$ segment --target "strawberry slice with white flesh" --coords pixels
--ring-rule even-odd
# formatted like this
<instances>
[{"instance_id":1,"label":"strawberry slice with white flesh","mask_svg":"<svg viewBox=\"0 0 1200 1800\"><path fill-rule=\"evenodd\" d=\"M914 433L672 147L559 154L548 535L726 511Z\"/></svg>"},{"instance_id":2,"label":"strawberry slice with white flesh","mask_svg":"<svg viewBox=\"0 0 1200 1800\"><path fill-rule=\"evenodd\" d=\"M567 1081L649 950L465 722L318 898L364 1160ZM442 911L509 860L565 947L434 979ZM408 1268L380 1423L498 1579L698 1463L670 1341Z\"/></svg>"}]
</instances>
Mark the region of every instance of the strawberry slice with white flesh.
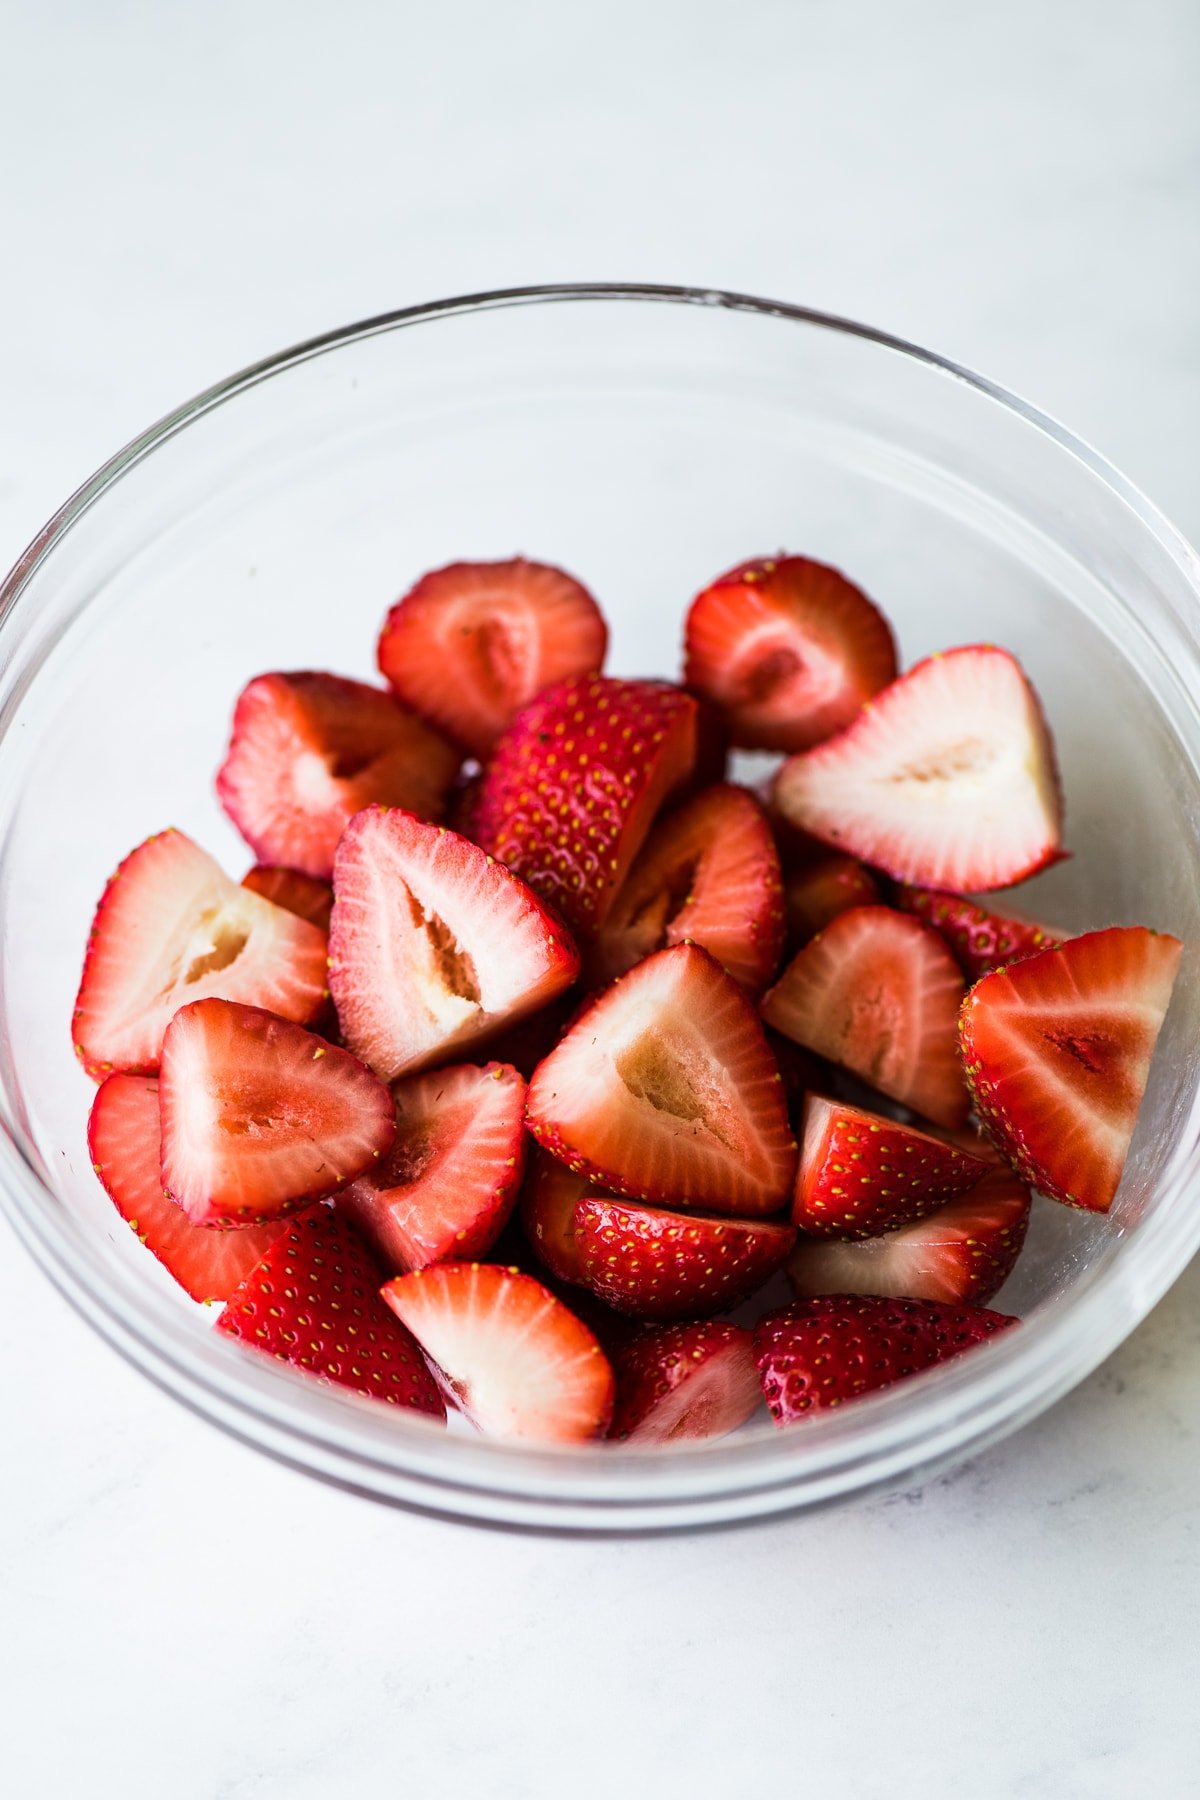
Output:
<instances>
[{"instance_id":1,"label":"strawberry slice with white flesh","mask_svg":"<svg viewBox=\"0 0 1200 1800\"><path fill-rule=\"evenodd\" d=\"M968 1097L957 1053L956 1026L964 985L958 965L938 934L911 916L873 905L844 912L798 953L763 999L760 1010L769 1025L811 1051L845 1067L883 1093L949 1129L963 1125L968 1111Z\"/></svg>"},{"instance_id":2,"label":"strawberry slice with white flesh","mask_svg":"<svg viewBox=\"0 0 1200 1800\"><path fill-rule=\"evenodd\" d=\"M912 887L900 884L895 891L896 905L935 928L955 955L969 981L974 982L993 970L1061 943L1066 933L1015 914L997 912L966 896L945 891Z\"/></svg>"},{"instance_id":3,"label":"strawberry slice with white flesh","mask_svg":"<svg viewBox=\"0 0 1200 1800\"><path fill-rule=\"evenodd\" d=\"M624 1196L739 1215L766 1215L788 1203L797 1151L788 1123L782 1083L758 1019L741 989L705 950L686 943L656 952L621 978L580 1014L555 1050L533 1073L527 1104L527 1123L538 1142L574 1170Z\"/></svg>"},{"instance_id":4,"label":"strawberry slice with white flesh","mask_svg":"<svg viewBox=\"0 0 1200 1800\"><path fill-rule=\"evenodd\" d=\"M1062 804L1051 738L1036 694L1017 661L1004 649L976 645L950 650L925 659L876 696L840 735L785 762L776 779L773 802L786 819L808 832L905 883L974 893L1012 885L1060 858Z\"/></svg>"},{"instance_id":5,"label":"strawberry slice with white flesh","mask_svg":"<svg viewBox=\"0 0 1200 1800\"><path fill-rule=\"evenodd\" d=\"M655 1322L695 1319L734 1308L767 1282L784 1263L797 1237L794 1226L771 1221L688 1214L631 1204L610 1196L581 1198L575 1209L574 1237L580 1258L580 1280L591 1292L618 1311Z\"/></svg>"},{"instance_id":6,"label":"strawberry slice with white flesh","mask_svg":"<svg viewBox=\"0 0 1200 1800\"><path fill-rule=\"evenodd\" d=\"M806 1234L839 1238L866 1238L901 1227L932 1212L974 1187L990 1169L986 1161L919 1130L853 1106L810 1093L804 1102L799 1167L792 1209L793 1222Z\"/></svg>"},{"instance_id":7,"label":"strawberry slice with white flesh","mask_svg":"<svg viewBox=\"0 0 1200 1800\"><path fill-rule=\"evenodd\" d=\"M257 864L243 876L241 885L297 916L308 920L327 933L333 904L333 893L330 883L281 866Z\"/></svg>"},{"instance_id":8,"label":"strawberry slice with white flesh","mask_svg":"<svg viewBox=\"0 0 1200 1800\"><path fill-rule=\"evenodd\" d=\"M586 1442L604 1433L611 1417L614 1392L613 1371L595 1335L538 1281L523 1273L493 1265L451 1262L398 1277L382 1287L383 1298L419 1342L444 1393L485 1436L564 1444Z\"/></svg>"},{"instance_id":9,"label":"strawberry slice with white flesh","mask_svg":"<svg viewBox=\"0 0 1200 1800\"><path fill-rule=\"evenodd\" d=\"M734 1431L758 1411L762 1400L750 1332L730 1323L704 1322L669 1326L643 1332L612 1352L617 1395L608 1438L615 1443L662 1444L718 1438Z\"/></svg>"},{"instance_id":10,"label":"strawberry slice with white flesh","mask_svg":"<svg viewBox=\"0 0 1200 1800\"><path fill-rule=\"evenodd\" d=\"M453 564L424 575L389 612L378 645L379 668L401 700L475 756L484 758L520 708L551 683L600 671L607 650L607 629L596 602L584 586L561 569L517 557L507 561Z\"/></svg>"},{"instance_id":11,"label":"strawberry slice with white flesh","mask_svg":"<svg viewBox=\"0 0 1200 1800\"><path fill-rule=\"evenodd\" d=\"M179 1009L164 1037L159 1090L163 1186L196 1224L227 1226L263 1223L336 1190L385 1157L395 1140L395 1114L389 1091L351 1054L264 1010L210 998Z\"/></svg>"},{"instance_id":12,"label":"strawberry slice with white flesh","mask_svg":"<svg viewBox=\"0 0 1200 1800\"><path fill-rule=\"evenodd\" d=\"M1117 1192L1182 953L1179 939L1141 927L1114 927L1080 936L981 978L963 1001L960 1028L963 1063L978 1112L998 1147L1029 1184L1066 1204L1098 1212L1107 1212Z\"/></svg>"},{"instance_id":13,"label":"strawberry slice with white flesh","mask_svg":"<svg viewBox=\"0 0 1200 1800\"><path fill-rule=\"evenodd\" d=\"M453 1053L541 1009L573 983L579 970L578 952L561 922L520 879L469 840L398 810L372 807L354 817L339 845L334 872L335 899L330 932L329 984L346 1044L386 1082L449 1059Z\"/></svg>"},{"instance_id":14,"label":"strawberry slice with white flesh","mask_svg":"<svg viewBox=\"0 0 1200 1800\"><path fill-rule=\"evenodd\" d=\"M493 1062L482 1067L466 1064L409 1077L393 1085L397 1131L392 1152L340 1193L337 1207L351 1215L391 1273L404 1273L449 1258L473 1260L491 1249L513 1210L522 1178L528 1140L524 1127L525 1082L512 1067Z\"/></svg>"},{"instance_id":15,"label":"strawberry slice with white flesh","mask_svg":"<svg viewBox=\"0 0 1200 1800\"><path fill-rule=\"evenodd\" d=\"M122 863L106 887L93 920L72 1025L76 1053L88 1073L98 1080L113 1070L151 1074L158 1068L163 1035L174 1013L187 1002L213 996L257 1005L302 1024L318 1015L326 1001L326 936L319 928L233 882L208 854L178 830L166 830L144 841Z\"/></svg>"}]
</instances>

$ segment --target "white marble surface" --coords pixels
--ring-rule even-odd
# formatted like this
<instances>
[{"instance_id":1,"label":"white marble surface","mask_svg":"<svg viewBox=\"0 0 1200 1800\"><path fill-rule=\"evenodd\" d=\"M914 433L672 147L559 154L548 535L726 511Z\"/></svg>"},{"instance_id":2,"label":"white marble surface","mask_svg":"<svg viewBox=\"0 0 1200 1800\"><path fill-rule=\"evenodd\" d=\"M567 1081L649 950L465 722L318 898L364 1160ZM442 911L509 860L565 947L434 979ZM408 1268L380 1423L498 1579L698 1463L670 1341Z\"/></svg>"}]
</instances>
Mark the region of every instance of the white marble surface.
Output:
<instances>
[{"instance_id":1,"label":"white marble surface","mask_svg":"<svg viewBox=\"0 0 1200 1800\"><path fill-rule=\"evenodd\" d=\"M145 0L8 1L1 9L0 562L7 564L66 492L123 440L178 399L257 354L334 323L408 301L505 283L601 276L732 285L854 313L948 351L1027 393L1099 444L1195 538L1199 537L1200 261L1200 15L1193 0L959 6L948 0L619 1L596 7L257 2L158 7ZM1200 1264L1106 1367L1040 1423L922 1492L719 1538L621 1545L515 1540L390 1514L303 1481L201 1426L122 1365L78 1322L0 1226L0 1744L7 1794L192 1800L590 1796L782 1793L1085 1800L1198 1791Z\"/></svg>"}]
</instances>

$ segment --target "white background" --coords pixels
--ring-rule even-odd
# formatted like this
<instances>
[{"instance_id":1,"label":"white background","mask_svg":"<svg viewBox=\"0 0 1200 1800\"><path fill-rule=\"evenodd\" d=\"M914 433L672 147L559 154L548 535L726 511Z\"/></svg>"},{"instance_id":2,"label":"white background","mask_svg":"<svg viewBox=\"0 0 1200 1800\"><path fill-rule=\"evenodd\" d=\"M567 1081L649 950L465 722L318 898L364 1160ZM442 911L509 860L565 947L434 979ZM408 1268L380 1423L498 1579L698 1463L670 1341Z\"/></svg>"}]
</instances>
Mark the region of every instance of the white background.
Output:
<instances>
[{"instance_id":1,"label":"white background","mask_svg":"<svg viewBox=\"0 0 1200 1800\"><path fill-rule=\"evenodd\" d=\"M355 316L462 290L556 279L621 278L734 286L854 314L938 348L1024 392L1098 444L1194 538L1200 537L1200 12L1194 0L1012 0L988 8L944 0L609 0L605 5L269 0L166 6L128 0L0 0L0 564L7 565L65 494L125 439L180 399L259 354ZM1086 1800L1197 1792L1200 1574L1200 1264L1102 1371L1033 1428L928 1488L821 1517L703 1539L617 1544L521 1540L393 1515L288 1474L195 1422L116 1360L74 1317L0 1227L0 1768L14 1800L81 1795L145 1800L354 1800L786 1794Z\"/></svg>"}]
</instances>

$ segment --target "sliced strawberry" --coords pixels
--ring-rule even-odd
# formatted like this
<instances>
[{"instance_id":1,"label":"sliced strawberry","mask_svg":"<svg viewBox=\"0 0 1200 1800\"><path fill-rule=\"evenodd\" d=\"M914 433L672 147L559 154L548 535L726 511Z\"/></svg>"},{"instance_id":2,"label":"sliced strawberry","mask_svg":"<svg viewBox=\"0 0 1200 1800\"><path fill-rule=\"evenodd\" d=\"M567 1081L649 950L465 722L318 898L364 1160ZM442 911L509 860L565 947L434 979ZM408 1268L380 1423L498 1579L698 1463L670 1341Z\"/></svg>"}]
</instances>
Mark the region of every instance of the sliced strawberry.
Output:
<instances>
[{"instance_id":1,"label":"sliced strawberry","mask_svg":"<svg viewBox=\"0 0 1200 1800\"><path fill-rule=\"evenodd\" d=\"M550 683L600 671L607 649L607 627L593 598L579 582L558 568L517 558L494 563L457 563L425 575L389 612L378 646L379 667L401 700L476 756L485 756L517 712Z\"/></svg>"},{"instance_id":2,"label":"sliced strawberry","mask_svg":"<svg viewBox=\"0 0 1200 1800\"><path fill-rule=\"evenodd\" d=\"M419 1348L404 1325L384 1306L378 1292L383 1272L349 1220L326 1205L319 1205L284 1222L265 1257L242 1281L217 1322L218 1330L255 1350L275 1357L300 1371L365 1396L444 1420L446 1410ZM250 1233L208 1233L211 1238L242 1238Z\"/></svg>"},{"instance_id":3,"label":"sliced strawberry","mask_svg":"<svg viewBox=\"0 0 1200 1800\"><path fill-rule=\"evenodd\" d=\"M582 1198L575 1208L574 1233L582 1284L617 1310L656 1322L692 1319L731 1309L761 1287L784 1263L797 1237L794 1226L779 1223L675 1212L629 1204L611 1197Z\"/></svg>"},{"instance_id":4,"label":"sliced strawberry","mask_svg":"<svg viewBox=\"0 0 1200 1800\"><path fill-rule=\"evenodd\" d=\"M949 1306L917 1300L835 1295L801 1301L762 1320L754 1332L754 1349L764 1396L776 1424L789 1425L816 1411L832 1408L939 1364L1017 1323L1012 1317L973 1306Z\"/></svg>"},{"instance_id":5,"label":"sliced strawberry","mask_svg":"<svg viewBox=\"0 0 1200 1800\"><path fill-rule=\"evenodd\" d=\"M789 873L784 880L784 903L788 938L798 947L806 943L841 913L855 907L878 904L881 898L879 886L868 870L852 857L826 854L817 861Z\"/></svg>"},{"instance_id":6,"label":"sliced strawberry","mask_svg":"<svg viewBox=\"0 0 1200 1800\"><path fill-rule=\"evenodd\" d=\"M524 708L497 744L474 805L475 840L561 911L571 929L588 936L601 927L662 803L690 777L696 758L697 701L665 682L596 678L555 683Z\"/></svg>"},{"instance_id":7,"label":"sliced strawberry","mask_svg":"<svg viewBox=\"0 0 1200 1800\"><path fill-rule=\"evenodd\" d=\"M241 885L299 917L307 920L328 933L333 897L330 883L285 867L257 864L243 877Z\"/></svg>"},{"instance_id":8,"label":"sliced strawberry","mask_svg":"<svg viewBox=\"0 0 1200 1800\"><path fill-rule=\"evenodd\" d=\"M330 934L329 983L347 1045L386 1081L448 1059L454 1052L545 1006L574 982L580 963L573 943L559 922L523 882L469 840L401 811L372 806L355 817L339 844L334 874L335 901Z\"/></svg>"},{"instance_id":9,"label":"sliced strawberry","mask_svg":"<svg viewBox=\"0 0 1200 1800\"><path fill-rule=\"evenodd\" d=\"M981 978L963 1003L960 1028L963 1060L977 1109L995 1141L1026 1182L1069 1205L1102 1212L1109 1208L1119 1185L1149 1073L1154 1048L1168 1006L1182 950L1178 938L1139 927L1116 927L1083 935Z\"/></svg>"},{"instance_id":10,"label":"sliced strawberry","mask_svg":"<svg viewBox=\"0 0 1200 1800\"><path fill-rule=\"evenodd\" d=\"M964 988L957 964L938 935L915 919L883 907L863 907L842 913L796 956L763 999L761 1011L768 1024L805 1047L845 1067L888 1096L950 1128L963 1125L968 1111L967 1095L957 1057L954 1024Z\"/></svg>"},{"instance_id":11,"label":"sliced strawberry","mask_svg":"<svg viewBox=\"0 0 1200 1800\"><path fill-rule=\"evenodd\" d=\"M1064 935L1052 928L1016 915L993 911L962 895L946 891L901 885L896 888L896 904L937 930L956 957L968 980L974 982L990 971L1061 943Z\"/></svg>"},{"instance_id":12,"label":"sliced strawberry","mask_svg":"<svg viewBox=\"0 0 1200 1800\"><path fill-rule=\"evenodd\" d=\"M750 1332L733 1324L710 1322L669 1326L641 1333L612 1354L617 1396L608 1437L615 1442L664 1443L716 1438L734 1431L756 1412L762 1400Z\"/></svg>"},{"instance_id":13,"label":"sliced strawberry","mask_svg":"<svg viewBox=\"0 0 1200 1800\"><path fill-rule=\"evenodd\" d=\"M180 1206L164 1193L160 1164L160 1115L157 1080L115 1072L101 1084L94 1098L88 1128L89 1150L96 1174L124 1220L192 1298L203 1302L224 1301L262 1258L283 1227L281 1223L235 1231L216 1231L194 1224Z\"/></svg>"},{"instance_id":14,"label":"sliced strawberry","mask_svg":"<svg viewBox=\"0 0 1200 1800\"><path fill-rule=\"evenodd\" d=\"M802 556L782 556L745 562L707 587L691 604L685 627L685 682L724 710L735 744L799 752L847 726L869 698L896 678L896 648L888 622L864 593L833 568Z\"/></svg>"},{"instance_id":15,"label":"sliced strawberry","mask_svg":"<svg viewBox=\"0 0 1200 1800\"><path fill-rule=\"evenodd\" d=\"M513 1068L497 1062L481 1067L467 1064L410 1077L394 1085L397 1137L390 1154L340 1193L338 1207L352 1216L391 1273L403 1273L449 1258L473 1260L491 1249L515 1205L524 1167L527 1139L524 1129L525 1082Z\"/></svg>"},{"instance_id":16,"label":"sliced strawberry","mask_svg":"<svg viewBox=\"0 0 1200 1800\"><path fill-rule=\"evenodd\" d=\"M982 892L1016 883L1059 857L1063 814L1052 743L1036 694L1015 659L1005 650L976 644L928 657L880 693L839 736L784 763L775 783L775 804L792 823L906 883Z\"/></svg>"},{"instance_id":17,"label":"sliced strawberry","mask_svg":"<svg viewBox=\"0 0 1200 1800\"><path fill-rule=\"evenodd\" d=\"M973 1187L988 1172L988 1163L921 1131L849 1105L811 1094L804 1104L799 1167L792 1210L793 1221L807 1234L840 1238L868 1238L928 1215Z\"/></svg>"},{"instance_id":18,"label":"sliced strawberry","mask_svg":"<svg viewBox=\"0 0 1200 1800\"><path fill-rule=\"evenodd\" d=\"M574 1170L627 1196L740 1214L767 1214L786 1204L797 1153L787 1120L781 1081L756 1015L741 990L706 951L686 943L656 952L619 980L581 1013L555 1050L536 1070L529 1089L527 1122L537 1140Z\"/></svg>"},{"instance_id":19,"label":"sliced strawberry","mask_svg":"<svg viewBox=\"0 0 1200 1800\"><path fill-rule=\"evenodd\" d=\"M382 1290L383 1297L421 1345L442 1388L481 1432L491 1436L563 1443L586 1441L604 1433L611 1416L614 1388L612 1369L595 1336L568 1308L531 1276L495 1266L455 1261L390 1280Z\"/></svg>"},{"instance_id":20,"label":"sliced strawberry","mask_svg":"<svg viewBox=\"0 0 1200 1800\"><path fill-rule=\"evenodd\" d=\"M160 1083L163 1182L196 1225L262 1224L342 1186L388 1154L395 1135L395 1114L388 1090L349 1053L261 1009L210 998L177 1011L164 1037Z\"/></svg>"},{"instance_id":21,"label":"sliced strawberry","mask_svg":"<svg viewBox=\"0 0 1200 1800\"><path fill-rule=\"evenodd\" d=\"M948 1303L985 1304L999 1291L1015 1264L1025 1240L1031 1207L1029 1191L1008 1168L991 1167L968 1193L908 1225L862 1241L823 1241L801 1235L788 1262L788 1276L798 1298L845 1293L911 1298Z\"/></svg>"},{"instance_id":22,"label":"sliced strawberry","mask_svg":"<svg viewBox=\"0 0 1200 1800\"><path fill-rule=\"evenodd\" d=\"M402 806L423 817L439 817L460 760L457 750L383 691L327 673L305 672L264 674L251 681L237 700L229 749L217 777L217 792L224 808L261 862L283 865L318 878L330 877L338 839L351 816L372 803Z\"/></svg>"},{"instance_id":23,"label":"sliced strawberry","mask_svg":"<svg viewBox=\"0 0 1200 1800\"><path fill-rule=\"evenodd\" d=\"M581 1279L581 1255L575 1236L575 1208L580 1199L599 1192L594 1184L539 1148L535 1148L519 1204L520 1223L526 1239L540 1262L560 1281L578 1283Z\"/></svg>"},{"instance_id":24,"label":"sliced strawberry","mask_svg":"<svg viewBox=\"0 0 1200 1800\"><path fill-rule=\"evenodd\" d=\"M173 1014L188 1001L215 996L262 1006L287 1018L306 1023L320 1012L326 1000L326 936L320 929L229 880L213 859L181 832L169 829L148 839L125 859L107 885L93 920L73 1020L76 1055L96 1080L114 1069L150 1074L157 1069L164 1032Z\"/></svg>"}]
</instances>

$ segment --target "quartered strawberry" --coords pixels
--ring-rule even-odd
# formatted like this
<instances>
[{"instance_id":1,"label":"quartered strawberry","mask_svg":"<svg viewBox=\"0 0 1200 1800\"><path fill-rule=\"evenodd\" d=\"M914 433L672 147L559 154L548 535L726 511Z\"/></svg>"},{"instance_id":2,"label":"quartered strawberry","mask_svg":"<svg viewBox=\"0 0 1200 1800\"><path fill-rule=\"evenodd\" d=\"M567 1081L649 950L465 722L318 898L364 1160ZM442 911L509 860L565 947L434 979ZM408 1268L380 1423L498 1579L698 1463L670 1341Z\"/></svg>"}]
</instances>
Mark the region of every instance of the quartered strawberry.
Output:
<instances>
[{"instance_id":1,"label":"quartered strawberry","mask_svg":"<svg viewBox=\"0 0 1200 1800\"><path fill-rule=\"evenodd\" d=\"M1037 1189L1071 1205L1102 1212L1109 1209L1119 1184L1183 948L1177 938L1140 927L1116 927L1083 935L981 978L963 1002L960 1027L963 1060L974 1101L989 1133L1023 1178Z\"/></svg>"},{"instance_id":2,"label":"quartered strawberry","mask_svg":"<svg viewBox=\"0 0 1200 1800\"><path fill-rule=\"evenodd\" d=\"M582 1198L575 1207L574 1243L580 1257L580 1281L613 1308L643 1319L666 1321L692 1319L731 1309L761 1287L784 1263L797 1237L793 1225L661 1210L606 1197Z\"/></svg>"},{"instance_id":3,"label":"quartered strawberry","mask_svg":"<svg viewBox=\"0 0 1200 1800\"><path fill-rule=\"evenodd\" d=\"M881 898L879 886L869 871L851 856L824 855L820 859L789 873L784 879L784 906L788 939L801 947L841 913L855 907L878 904Z\"/></svg>"},{"instance_id":4,"label":"quartered strawberry","mask_svg":"<svg viewBox=\"0 0 1200 1800\"><path fill-rule=\"evenodd\" d=\"M888 622L865 595L835 569L801 556L782 556L748 561L716 580L691 603L685 626L685 682L723 709L735 744L796 752L818 743L849 724L867 700L897 676L896 648Z\"/></svg>"},{"instance_id":5,"label":"quartered strawberry","mask_svg":"<svg viewBox=\"0 0 1200 1800\"><path fill-rule=\"evenodd\" d=\"M907 883L959 891L985 891L1017 883L1058 858L1062 832L1062 807L1052 744L1038 699L1017 661L1005 650L976 644L926 658L874 698L839 736L785 762L775 782L774 799L780 813L807 832Z\"/></svg>"},{"instance_id":6,"label":"quartered strawberry","mask_svg":"<svg viewBox=\"0 0 1200 1800\"><path fill-rule=\"evenodd\" d=\"M229 748L216 780L221 803L261 862L284 865L318 878L329 878L340 833L353 815L371 803L402 806L425 818L439 817L460 760L459 753L427 725L381 690L324 672L263 674L249 683L237 700Z\"/></svg>"},{"instance_id":7,"label":"quartered strawberry","mask_svg":"<svg viewBox=\"0 0 1200 1800\"><path fill-rule=\"evenodd\" d=\"M493 563L457 563L425 575L389 612L378 645L379 668L401 700L471 753L483 758L519 710L550 683L600 671L607 649L607 627L593 598L577 580L555 567L517 558Z\"/></svg>"},{"instance_id":8,"label":"quartered strawberry","mask_svg":"<svg viewBox=\"0 0 1200 1800\"><path fill-rule=\"evenodd\" d=\"M667 1326L641 1333L612 1354L617 1396L608 1437L614 1441L648 1444L714 1439L734 1431L757 1411L762 1400L750 1332L733 1324L710 1322Z\"/></svg>"},{"instance_id":9,"label":"quartered strawberry","mask_svg":"<svg viewBox=\"0 0 1200 1800\"><path fill-rule=\"evenodd\" d=\"M614 1390L613 1371L595 1336L567 1307L531 1276L492 1265L453 1261L390 1280L382 1290L383 1297L421 1345L444 1392L485 1435L562 1443L583 1442L603 1434L611 1418Z\"/></svg>"},{"instance_id":10,"label":"quartered strawberry","mask_svg":"<svg viewBox=\"0 0 1200 1800\"><path fill-rule=\"evenodd\" d=\"M193 1223L179 1205L165 1194L160 1166L160 1110L156 1079L114 1072L97 1089L89 1119L88 1144L93 1167L120 1215L190 1296L199 1301L224 1301L263 1257L283 1227L281 1223L232 1231L215 1231Z\"/></svg>"},{"instance_id":11,"label":"quartered strawberry","mask_svg":"<svg viewBox=\"0 0 1200 1800\"><path fill-rule=\"evenodd\" d=\"M911 1298L948 1303L986 1304L999 1290L1012 1271L1025 1240L1031 1207L1030 1192L1009 1169L991 1166L969 1192L898 1230L857 1241L834 1241L801 1235L788 1261L788 1276L798 1298L845 1293Z\"/></svg>"},{"instance_id":12,"label":"quartered strawberry","mask_svg":"<svg viewBox=\"0 0 1200 1800\"><path fill-rule=\"evenodd\" d=\"M792 1209L793 1222L805 1233L825 1237L867 1239L925 1216L975 1186L987 1172L990 1164L931 1135L855 1107L812 1094L804 1103L798 1175Z\"/></svg>"},{"instance_id":13,"label":"quartered strawberry","mask_svg":"<svg viewBox=\"0 0 1200 1800\"><path fill-rule=\"evenodd\" d=\"M626 1196L737 1214L765 1215L787 1204L797 1151L788 1125L781 1082L756 1015L740 988L705 950L686 943L658 951L617 981L583 1012L531 1079L527 1107L528 1127L543 1146L574 1170Z\"/></svg>"},{"instance_id":14,"label":"quartered strawberry","mask_svg":"<svg viewBox=\"0 0 1200 1800\"><path fill-rule=\"evenodd\" d=\"M169 829L148 839L127 857L107 884L92 924L72 1025L76 1053L90 1075L99 1080L112 1069L148 1073L157 1070L164 1031L174 1013L187 1002L215 995L261 1006L287 1018L306 1023L320 1012L326 1001L326 936L320 929L230 880L212 858L181 832Z\"/></svg>"},{"instance_id":15,"label":"quartered strawberry","mask_svg":"<svg viewBox=\"0 0 1200 1800\"><path fill-rule=\"evenodd\" d=\"M397 1130L393 1150L339 1194L338 1207L352 1216L391 1273L403 1273L449 1258L473 1260L492 1248L514 1207L524 1170L527 1139L524 1129L525 1082L512 1067L493 1062L482 1067L466 1064L409 1077L393 1085Z\"/></svg>"},{"instance_id":16,"label":"quartered strawberry","mask_svg":"<svg viewBox=\"0 0 1200 1800\"><path fill-rule=\"evenodd\" d=\"M697 752L697 701L680 689L663 682L596 677L555 683L523 709L497 743L474 805L475 840L559 910L572 930L585 936L596 933L604 921L661 805L692 774Z\"/></svg>"},{"instance_id":17,"label":"quartered strawberry","mask_svg":"<svg viewBox=\"0 0 1200 1800\"><path fill-rule=\"evenodd\" d=\"M243 877L241 885L301 918L308 920L327 933L333 902L333 893L330 883L285 867L257 864Z\"/></svg>"},{"instance_id":18,"label":"quartered strawberry","mask_svg":"<svg viewBox=\"0 0 1200 1800\"><path fill-rule=\"evenodd\" d=\"M389 1091L352 1054L260 1008L210 998L179 1009L164 1035L159 1090L162 1126L162 1175L165 1188L195 1224L231 1226L266 1222L343 1186L389 1153L395 1134L395 1115Z\"/></svg>"},{"instance_id":19,"label":"quartered strawberry","mask_svg":"<svg viewBox=\"0 0 1200 1800\"><path fill-rule=\"evenodd\" d=\"M763 1319L754 1331L754 1350L763 1393L775 1422L782 1426L888 1386L939 1364L1018 1322L1010 1316L967 1305L950 1306L913 1299L887 1299L842 1294L800 1301Z\"/></svg>"},{"instance_id":20,"label":"quartered strawberry","mask_svg":"<svg viewBox=\"0 0 1200 1800\"><path fill-rule=\"evenodd\" d=\"M969 1107L957 1053L955 1025L964 987L958 965L936 932L912 917L877 905L843 912L794 958L761 1002L766 1023L812 1051L847 1068L880 1091L949 1128L963 1125Z\"/></svg>"},{"instance_id":21,"label":"quartered strawberry","mask_svg":"<svg viewBox=\"0 0 1200 1800\"><path fill-rule=\"evenodd\" d=\"M1063 934L1054 929L1016 915L994 911L967 897L947 891L900 885L896 888L896 904L937 930L954 954L969 981L974 982L992 970L1063 942Z\"/></svg>"},{"instance_id":22,"label":"quartered strawberry","mask_svg":"<svg viewBox=\"0 0 1200 1800\"><path fill-rule=\"evenodd\" d=\"M580 1199L601 1191L584 1176L577 1173L536 1146L519 1202L519 1217L524 1236L539 1261L559 1280L574 1283L581 1281L581 1258L575 1235L575 1208Z\"/></svg>"},{"instance_id":23,"label":"quartered strawberry","mask_svg":"<svg viewBox=\"0 0 1200 1800\"><path fill-rule=\"evenodd\" d=\"M777 969L783 945L782 889L778 855L765 813L756 798L745 788L720 784L704 790L657 821L615 898L589 963L589 973L598 983L619 976L656 949L690 940L705 947L746 990L758 994Z\"/></svg>"},{"instance_id":24,"label":"quartered strawberry","mask_svg":"<svg viewBox=\"0 0 1200 1800\"><path fill-rule=\"evenodd\" d=\"M324 1204L286 1220L266 1255L238 1286L217 1322L217 1330L304 1373L371 1398L444 1420L446 1410L423 1356L406 1327L385 1307L378 1292L384 1273L348 1219ZM222 1239L250 1234L208 1233Z\"/></svg>"}]
</instances>

